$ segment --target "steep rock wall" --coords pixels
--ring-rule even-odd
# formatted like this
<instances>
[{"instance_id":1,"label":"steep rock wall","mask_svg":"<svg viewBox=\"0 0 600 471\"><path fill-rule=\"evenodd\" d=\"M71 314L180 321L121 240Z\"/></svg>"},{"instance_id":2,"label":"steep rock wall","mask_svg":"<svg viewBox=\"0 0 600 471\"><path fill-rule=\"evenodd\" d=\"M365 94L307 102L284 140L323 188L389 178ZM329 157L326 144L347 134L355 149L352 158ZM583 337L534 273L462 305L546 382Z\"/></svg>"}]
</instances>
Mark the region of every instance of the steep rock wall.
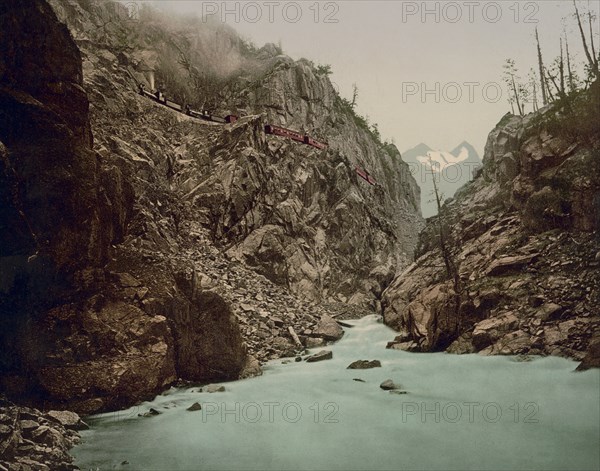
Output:
<instances>
[{"instance_id":1,"label":"steep rock wall","mask_svg":"<svg viewBox=\"0 0 600 471\"><path fill-rule=\"evenodd\" d=\"M144 125L173 143L173 148L152 160L154 168L145 167L144 179L163 186L166 172L171 174L170 190L187 200L192 199L204 227L210 230L213 238L230 256L251 266L271 280L312 301L332 300L377 308L382 290L395 274L410 262L422 221L419 212L419 189L395 146L382 144L359 122L337 94L328 77L306 60L295 61L284 55L274 46L268 45L244 58L245 68L222 84L220 105L213 111L221 116L231 112L256 117L222 133L199 126L178 140L171 139L159 125L144 119ZM123 109L136 85L131 76L148 86L139 57L154 57L158 61L174 60L177 53L169 50L171 43L194 45L188 54L205 49L205 30L211 27L200 22L175 30L143 18L138 24L115 18L103 29L96 10L74 0L52 0L59 14L70 27L88 59L94 88L88 88L98 121L95 131L99 145L131 155L134 142L132 121L116 111ZM322 152L279 138L265 138L261 128L267 123L277 124L308 133L329 143L329 148ZM367 169L379 183L372 187L358 177L354 171L356 166ZM218 60L226 62L239 54L239 45L223 52ZM186 127L193 129L185 119L178 118L178 123L168 130L177 134ZM131 128L118 144L112 143L116 128ZM185 70L174 68L173 75L185 76ZM100 113L111 116L112 120L102 119ZM165 81L157 72L157 81Z\"/></svg>"},{"instance_id":2,"label":"steep rock wall","mask_svg":"<svg viewBox=\"0 0 600 471\"><path fill-rule=\"evenodd\" d=\"M458 284L448 278L439 244L439 218L430 219L421 236L416 262L394 281L383 295L384 321L401 333L390 347L418 351L446 350L457 353L478 351L487 354L556 354L580 359L598 340L600 301L598 290L600 247L599 233L600 225L600 132L597 114L600 107L600 87L597 81L591 89L575 101L577 112L583 123L588 123L589 131L582 135L582 127L569 134L573 126L559 117L565 114L550 106L524 118L507 115L490 134L486 146L483 167L476 180L460 190L456 197L444 206L441 221L458 275Z\"/></svg>"},{"instance_id":3,"label":"steep rock wall","mask_svg":"<svg viewBox=\"0 0 600 471\"><path fill-rule=\"evenodd\" d=\"M235 105L264 116L256 131L266 122L305 132L327 142L329 146L326 151L316 151L279 138L268 137L266 149L260 138L256 146L266 157L273 171L268 175L268 189L261 188L261 172L243 172L250 177L238 179L251 188L260 189L270 201L257 201L225 216L228 224L239 226L237 233L227 233L226 238L234 244L230 253L256 267L268 277L284 281L293 290L315 299L331 297L347 302L365 304L380 297L382 290L396 272L410 261L421 222L419 210L420 198L419 189L394 145L382 145L367 130L360 126L335 91L327 76L319 74L313 65L306 60L294 61L285 56L274 56L265 73L239 91ZM368 170L379 184L372 187L358 177L354 171L357 166ZM244 158L251 150L240 149L229 155L245 166L257 166L253 161ZM249 192L237 187L229 204L234 206L233 198L242 199Z\"/></svg>"},{"instance_id":4,"label":"steep rock wall","mask_svg":"<svg viewBox=\"0 0 600 471\"><path fill-rule=\"evenodd\" d=\"M0 7L0 133L0 389L11 397L52 406L69 407L85 413L127 406L159 391L179 378L202 381L239 376L247 356L236 319L226 302L217 293L189 292L185 272L190 263L150 265L135 259L119 266L114 249L128 234L135 198L129 170L111 152L98 153L93 150L87 96L84 90L81 56L66 27L58 21L51 7L44 0L8 1ZM139 279L125 271L138 268Z\"/></svg>"}]
</instances>

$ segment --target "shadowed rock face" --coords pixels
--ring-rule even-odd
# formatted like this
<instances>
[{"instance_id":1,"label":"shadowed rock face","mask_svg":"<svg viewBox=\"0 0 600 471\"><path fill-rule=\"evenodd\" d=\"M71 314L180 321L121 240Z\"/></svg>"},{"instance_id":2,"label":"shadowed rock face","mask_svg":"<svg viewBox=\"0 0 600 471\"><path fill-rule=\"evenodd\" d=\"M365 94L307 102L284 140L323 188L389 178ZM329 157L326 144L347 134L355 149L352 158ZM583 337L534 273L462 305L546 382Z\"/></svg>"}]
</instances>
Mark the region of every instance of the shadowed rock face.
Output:
<instances>
[{"instance_id":1,"label":"shadowed rock face","mask_svg":"<svg viewBox=\"0 0 600 471\"><path fill-rule=\"evenodd\" d=\"M184 308L177 309L172 313L173 324L177 326L174 330L176 348L177 368L179 376L190 381L202 381L236 379L244 366L246 358L246 349L243 343L237 321L229 304L218 294L211 292L201 292L193 296L193 301Z\"/></svg>"},{"instance_id":2,"label":"shadowed rock face","mask_svg":"<svg viewBox=\"0 0 600 471\"><path fill-rule=\"evenodd\" d=\"M488 137L482 171L474 181L461 189L455 199L443 206L442 217L447 227L447 243L451 245L460 281L458 285L448 279L439 247L438 219L431 220L421 235L416 262L394 281L384 293L382 302L386 324L402 332L388 347L416 351L447 350L456 353L480 352L484 354L552 354L582 359L587 349L595 343L600 323L600 300L597 287L600 283L599 260L595 257L600 248L600 127L585 137L571 137L544 124L556 112L548 107L524 118L506 115ZM600 109L600 83L595 82L583 100L591 111ZM587 356L593 365L597 350Z\"/></svg>"},{"instance_id":3,"label":"shadowed rock face","mask_svg":"<svg viewBox=\"0 0 600 471\"><path fill-rule=\"evenodd\" d=\"M36 130L38 135L50 131L56 132L59 128L64 133L71 133L75 140L84 143L87 147L91 147L91 132L88 117L88 99L82 87L83 83L80 54L65 26L55 21L52 9L45 2L6 0L0 8L0 41L3 46L0 62L0 82L5 87L28 94L43 105L42 110L24 95L14 98L12 113L3 119L3 140L8 143L33 137L28 133ZM49 112L57 113L61 120L55 123L55 129L36 126L36 119L53 119Z\"/></svg>"},{"instance_id":4,"label":"shadowed rock face","mask_svg":"<svg viewBox=\"0 0 600 471\"><path fill-rule=\"evenodd\" d=\"M32 368L31 374L45 361L33 353L40 339L32 325L43 317L45 311L86 285L75 279L94 279L94 269L107 261L110 244L120 241L131 205L131 187L126 184L117 168L102 164L91 148L92 142L88 113L88 99L82 87L81 56L65 26L60 24L46 1L19 1L8 0L0 5L0 45L3 52L0 61L0 273L0 313L2 354L0 369Z\"/></svg>"},{"instance_id":5,"label":"shadowed rock face","mask_svg":"<svg viewBox=\"0 0 600 471\"><path fill-rule=\"evenodd\" d=\"M50 7L45 2L11 1L4 2L0 8L0 42L3 52L0 61L0 141L2 192L0 243L3 257L16 257L8 264L13 267L35 253L43 260L45 271L54 269L70 272L89 264L98 264L106 260L106 251L114 233L110 219L110 210L100 189L99 181L101 170L96 156L92 151L87 98L82 88L81 57L66 28L57 21ZM11 279L4 279L1 291L11 290ZM24 265L18 272L28 271ZM17 272L7 278L17 278Z\"/></svg>"},{"instance_id":6,"label":"shadowed rock face","mask_svg":"<svg viewBox=\"0 0 600 471\"><path fill-rule=\"evenodd\" d=\"M80 54L68 31L44 0L8 0L0 6L0 148L0 389L18 399L72 408L85 414L128 406L163 389L178 378L200 380L237 377L247 357L236 320L225 300L215 293L190 293L186 286L179 286L172 272L183 270L188 265L149 267L145 261L136 266L142 274L138 279L116 267L106 268L107 262L114 263L113 245L124 240L133 208L134 194L129 175L122 173L118 160L110 154L101 155L92 150L92 138Z\"/></svg>"}]
</instances>

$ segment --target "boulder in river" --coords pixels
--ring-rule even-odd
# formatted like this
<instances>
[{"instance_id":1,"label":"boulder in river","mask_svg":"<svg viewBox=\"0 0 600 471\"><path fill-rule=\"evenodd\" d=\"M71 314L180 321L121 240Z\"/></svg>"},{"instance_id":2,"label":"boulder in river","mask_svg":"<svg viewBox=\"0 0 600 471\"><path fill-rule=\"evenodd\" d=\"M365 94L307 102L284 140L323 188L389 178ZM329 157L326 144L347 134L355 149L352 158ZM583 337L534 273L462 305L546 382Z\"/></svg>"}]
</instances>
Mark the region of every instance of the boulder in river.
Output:
<instances>
[{"instance_id":1,"label":"boulder in river","mask_svg":"<svg viewBox=\"0 0 600 471\"><path fill-rule=\"evenodd\" d=\"M310 337L306 339L306 348L314 348L323 346L325 342L323 338L316 338Z\"/></svg>"},{"instance_id":2,"label":"boulder in river","mask_svg":"<svg viewBox=\"0 0 600 471\"><path fill-rule=\"evenodd\" d=\"M371 360L373 361L365 360L357 360L349 365L346 369L368 369L377 367L381 367L381 362L378 360Z\"/></svg>"},{"instance_id":3,"label":"boulder in river","mask_svg":"<svg viewBox=\"0 0 600 471\"><path fill-rule=\"evenodd\" d=\"M316 362L325 360L332 359L333 355L331 351L323 350L319 352L310 356L306 359L306 362Z\"/></svg>"},{"instance_id":4,"label":"boulder in river","mask_svg":"<svg viewBox=\"0 0 600 471\"><path fill-rule=\"evenodd\" d=\"M578 371L583 371L587 370L591 368L600 368L600 340L596 341L589 348L586 355L576 369Z\"/></svg>"},{"instance_id":5,"label":"boulder in river","mask_svg":"<svg viewBox=\"0 0 600 471\"><path fill-rule=\"evenodd\" d=\"M244 366L240 375L240 379L243 379L262 375L262 370L260 366L260 362L252 355L248 355Z\"/></svg>"},{"instance_id":6,"label":"boulder in river","mask_svg":"<svg viewBox=\"0 0 600 471\"><path fill-rule=\"evenodd\" d=\"M143 417L150 417L158 415L162 414L161 413L161 412L153 408L150 408L149 411L148 411L143 414L138 414L138 416Z\"/></svg>"},{"instance_id":7,"label":"boulder in river","mask_svg":"<svg viewBox=\"0 0 600 471\"><path fill-rule=\"evenodd\" d=\"M386 380L380 384L380 388L384 390L394 390L401 389L400 385L394 383L392 379L388 379Z\"/></svg>"},{"instance_id":8,"label":"boulder in river","mask_svg":"<svg viewBox=\"0 0 600 471\"><path fill-rule=\"evenodd\" d=\"M322 338L326 340L333 340L333 341L341 339L344 334L344 332L342 328L337 322L334 318L327 314L324 314L319 321L313 333L314 336Z\"/></svg>"},{"instance_id":9,"label":"boulder in river","mask_svg":"<svg viewBox=\"0 0 600 471\"><path fill-rule=\"evenodd\" d=\"M194 402L191 406L186 409L188 411L198 411L202 409L201 405L198 402Z\"/></svg>"},{"instance_id":10,"label":"boulder in river","mask_svg":"<svg viewBox=\"0 0 600 471\"><path fill-rule=\"evenodd\" d=\"M225 392L225 387L221 385L215 384L209 384L202 389L203 392L213 393L218 392Z\"/></svg>"}]
</instances>

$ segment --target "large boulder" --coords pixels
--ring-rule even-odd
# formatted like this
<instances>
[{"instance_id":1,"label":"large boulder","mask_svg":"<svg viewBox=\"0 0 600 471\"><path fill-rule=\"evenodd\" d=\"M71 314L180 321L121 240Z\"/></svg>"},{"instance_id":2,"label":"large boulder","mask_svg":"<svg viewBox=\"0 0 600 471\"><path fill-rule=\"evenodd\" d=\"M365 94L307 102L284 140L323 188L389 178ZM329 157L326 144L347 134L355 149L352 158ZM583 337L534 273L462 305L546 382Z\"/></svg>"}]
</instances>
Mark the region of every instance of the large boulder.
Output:
<instances>
[{"instance_id":1,"label":"large boulder","mask_svg":"<svg viewBox=\"0 0 600 471\"><path fill-rule=\"evenodd\" d=\"M87 429L88 425L84 422L83 422L78 414L74 412L66 410L57 411L55 410L51 410L46 413L46 416L54 420L58 423L64 427L68 429L79 430Z\"/></svg>"},{"instance_id":2,"label":"large boulder","mask_svg":"<svg viewBox=\"0 0 600 471\"><path fill-rule=\"evenodd\" d=\"M149 398L177 379L172 335L167 320L164 316L149 316L138 308L120 301L106 303L100 299L94 298L84 306L62 306L50 311L40 327L32 331L33 338L28 341L30 356L30 367L36 371L46 402L87 414L124 407L132 403ZM69 326L70 332L64 332L60 326Z\"/></svg>"},{"instance_id":3,"label":"large boulder","mask_svg":"<svg viewBox=\"0 0 600 471\"><path fill-rule=\"evenodd\" d=\"M586 355L578 366L576 371L584 371L593 368L600 368L600 339L595 340L588 349Z\"/></svg>"},{"instance_id":4,"label":"large boulder","mask_svg":"<svg viewBox=\"0 0 600 471\"><path fill-rule=\"evenodd\" d=\"M371 360L373 361L365 360L358 360L356 361L351 363L347 368L348 369L368 369L377 367L381 367L381 362L378 360Z\"/></svg>"},{"instance_id":5,"label":"large boulder","mask_svg":"<svg viewBox=\"0 0 600 471\"><path fill-rule=\"evenodd\" d=\"M310 363L315 362L317 362L331 359L333 358L333 354L331 351L323 350L306 358L306 362Z\"/></svg>"},{"instance_id":6,"label":"large boulder","mask_svg":"<svg viewBox=\"0 0 600 471\"><path fill-rule=\"evenodd\" d=\"M314 336L328 340L335 341L341 339L344 334L344 331L334 318L327 314L324 314L320 319L316 327L313 332Z\"/></svg>"},{"instance_id":7,"label":"large boulder","mask_svg":"<svg viewBox=\"0 0 600 471\"><path fill-rule=\"evenodd\" d=\"M246 364L247 354L239 328L238 322L229 305L220 295L209 291L203 291L193 296L191 303L187 303L172 311L170 317L175 342L178 376L190 381L208 381L218 379L237 379Z\"/></svg>"}]
</instances>

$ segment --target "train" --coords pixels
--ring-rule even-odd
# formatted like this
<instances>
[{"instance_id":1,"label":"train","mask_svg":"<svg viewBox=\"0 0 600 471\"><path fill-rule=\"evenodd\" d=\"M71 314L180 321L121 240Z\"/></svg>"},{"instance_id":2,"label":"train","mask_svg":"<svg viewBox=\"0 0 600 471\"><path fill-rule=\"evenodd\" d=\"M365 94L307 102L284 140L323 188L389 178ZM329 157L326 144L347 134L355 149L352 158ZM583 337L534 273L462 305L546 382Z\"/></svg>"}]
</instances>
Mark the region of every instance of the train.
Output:
<instances>
[{"instance_id":1,"label":"train","mask_svg":"<svg viewBox=\"0 0 600 471\"><path fill-rule=\"evenodd\" d=\"M195 118L224 124L227 123L235 123L239 118L238 116L231 114L224 117L221 117L210 114L210 112L206 110L198 111L192 109L188 106L183 106L175 102L169 100L159 91L153 93L144 89L143 87L140 87L140 95L148 98L169 108Z\"/></svg>"},{"instance_id":2,"label":"train","mask_svg":"<svg viewBox=\"0 0 600 471\"><path fill-rule=\"evenodd\" d=\"M225 124L235 123L240 118L236 115L230 114L224 117L212 115L208 110L199 111L191 109L188 105L184 106L169 100L159 91L153 93L140 86L139 91L140 95L148 98L169 108L195 118ZM322 150L328 147L326 143L321 142L311 137L307 134L302 134L298 132L278 126L267 124L264 129L265 133L289 138L293 140L313 147Z\"/></svg>"},{"instance_id":3,"label":"train","mask_svg":"<svg viewBox=\"0 0 600 471\"><path fill-rule=\"evenodd\" d=\"M224 117L212 115L208 110L197 111L192 109L187 105L185 107L179 104L169 100L159 91L153 93L140 86L139 91L140 95L148 98L169 108L195 118L225 124L235 123L240 118L236 115L230 114ZM270 124L266 124L263 131L267 134L288 138L294 141L322 150L327 148L329 144L318 141L307 134L303 134L293 130ZM377 185L375 179L371 176L367 170L357 166L355 169L356 174L370 185Z\"/></svg>"}]
</instances>

